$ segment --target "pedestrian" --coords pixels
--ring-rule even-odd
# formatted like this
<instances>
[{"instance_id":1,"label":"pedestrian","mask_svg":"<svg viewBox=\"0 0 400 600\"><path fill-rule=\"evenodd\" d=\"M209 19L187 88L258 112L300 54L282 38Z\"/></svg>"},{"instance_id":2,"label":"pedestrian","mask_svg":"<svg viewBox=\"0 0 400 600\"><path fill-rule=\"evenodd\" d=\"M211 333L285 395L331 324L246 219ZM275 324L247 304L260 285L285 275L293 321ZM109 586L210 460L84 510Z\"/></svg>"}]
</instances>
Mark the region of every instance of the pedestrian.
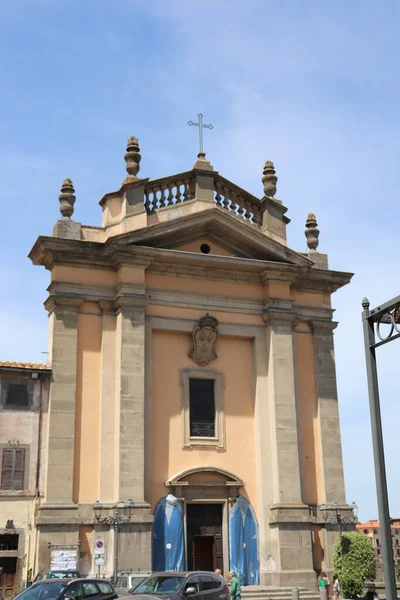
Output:
<instances>
[{"instance_id":1,"label":"pedestrian","mask_svg":"<svg viewBox=\"0 0 400 600\"><path fill-rule=\"evenodd\" d=\"M318 578L318 587L320 592L323 588L327 590L327 595L329 598L329 588L330 582L326 574L326 573L321 571L321 572Z\"/></svg>"},{"instance_id":2,"label":"pedestrian","mask_svg":"<svg viewBox=\"0 0 400 600\"><path fill-rule=\"evenodd\" d=\"M229 572L230 594L230 600L241 600L241 586L238 578L236 577L235 572L231 571Z\"/></svg>"},{"instance_id":3,"label":"pedestrian","mask_svg":"<svg viewBox=\"0 0 400 600\"><path fill-rule=\"evenodd\" d=\"M335 574L334 573L332 585L333 596L333 600L339 600L340 589L340 585L338 576Z\"/></svg>"},{"instance_id":4,"label":"pedestrian","mask_svg":"<svg viewBox=\"0 0 400 600\"><path fill-rule=\"evenodd\" d=\"M220 575L218 576L222 576L222 574L221 569L217 568L216 570L215 568L215 574Z\"/></svg>"}]
</instances>

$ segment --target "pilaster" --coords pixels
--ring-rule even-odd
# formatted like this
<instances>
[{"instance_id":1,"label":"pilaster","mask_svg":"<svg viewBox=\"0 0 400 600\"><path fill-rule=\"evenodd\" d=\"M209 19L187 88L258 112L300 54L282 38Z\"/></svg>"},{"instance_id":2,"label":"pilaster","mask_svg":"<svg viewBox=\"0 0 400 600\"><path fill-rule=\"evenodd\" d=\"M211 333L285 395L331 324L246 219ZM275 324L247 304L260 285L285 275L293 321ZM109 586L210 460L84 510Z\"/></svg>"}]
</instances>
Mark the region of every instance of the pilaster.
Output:
<instances>
[{"instance_id":1,"label":"pilaster","mask_svg":"<svg viewBox=\"0 0 400 600\"><path fill-rule=\"evenodd\" d=\"M311 516L308 508L301 500L301 486L296 398L293 329L296 323L291 298L270 298L266 303L266 309L263 316L266 325L263 344L257 337L255 341L256 367L256 401L255 412L258 480L259 494L260 548L261 584L282 586L293 585L310 587L315 579L312 560Z\"/></svg>"},{"instance_id":2,"label":"pilaster","mask_svg":"<svg viewBox=\"0 0 400 600\"><path fill-rule=\"evenodd\" d=\"M115 474L118 473L118 455L119 451L118 444L119 438L117 434L119 428L120 412L117 408L116 395L116 328L116 316L111 303L105 302L99 302L102 310L102 335L101 364L101 393L100 416L100 458L99 491L98 496L104 503L118 500L118 493Z\"/></svg>"},{"instance_id":3,"label":"pilaster","mask_svg":"<svg viewBox=\"0 0 400 600\"><path fill-rule=\"evenodd\" d=\"M120 306L117 317L117 328L120 338L117 344L120 354L119 382L117 384L119 388L120 409L119 432L119 500L126 500L131 499L136 503L144 503L144 422L145 388L145 319L144 306Z\"/></svg>"},{"instance_id":4,"label":"pilaster","mask_svg":"<svg viewBox=\"0 0 400 600\"><path fill-rule=\"evenodd\" d=\"M270 302L263 316L266 326L268 393L270 409L270 423L273 459L274 463L273 482L273 496L272 500L274 504L301 503L301 489L296 401L293 337L294 316L291 311L292 300L286 299L280 302Z\"/></svg>"},{"instance_id":5,"label":"pilaster","mask_svg":"<svg viewBox=\"0 0 400 600\"><path fill-rule=\"evenodd\" d=\"M45 305L50 312L51 326L50 334L52 374L53 379L50 391L48 422L47 466L45 490L45 504L73 504L73 480L74 458L76 378L77 358L77 335L78 309L82 301L70 299L61 301L50 298Z\"/></svg>"},{"instance_id":6,"label":"pilaster","mask_svg":"<svg viewBox=\"0 0 400 600\"><path fill-rule=\"evenodd\" d=\"M335 365L333 332L338 324L331 321L313 320L312 325L314 344L315 362L318 404L318 419L323 485L326 503L340 502L345 503L345 494L340 427Z\"/></svg>"}]
</instances>

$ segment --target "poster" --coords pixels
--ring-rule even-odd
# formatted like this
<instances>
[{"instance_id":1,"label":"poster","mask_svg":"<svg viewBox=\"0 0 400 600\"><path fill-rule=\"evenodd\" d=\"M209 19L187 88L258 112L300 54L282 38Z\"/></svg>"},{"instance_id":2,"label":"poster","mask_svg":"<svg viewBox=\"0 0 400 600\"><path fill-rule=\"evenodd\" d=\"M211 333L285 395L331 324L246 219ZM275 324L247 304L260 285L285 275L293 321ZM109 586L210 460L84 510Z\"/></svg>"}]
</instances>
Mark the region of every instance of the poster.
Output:
<instances>
[{"instance_id":1,"label":"poster","mask_svg":"<svg viewBox=\"0 0 400 600\"><path fill-rule=\"evenodd\" d=\"M60 549L52 549L51 552L50 570L77 570L77 550L71 549L66 550Z\"/></svg>"}]
</instances>

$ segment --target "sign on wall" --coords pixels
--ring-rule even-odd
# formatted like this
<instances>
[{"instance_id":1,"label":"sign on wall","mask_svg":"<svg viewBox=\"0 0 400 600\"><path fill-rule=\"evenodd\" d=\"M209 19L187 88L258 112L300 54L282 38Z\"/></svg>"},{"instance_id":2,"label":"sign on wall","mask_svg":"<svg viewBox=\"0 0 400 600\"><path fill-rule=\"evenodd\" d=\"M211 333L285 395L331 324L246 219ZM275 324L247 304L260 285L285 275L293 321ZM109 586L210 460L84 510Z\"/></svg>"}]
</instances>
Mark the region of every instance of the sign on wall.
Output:
<instances>
[{"instance_id":1,"label":"sign on wall","mask_svg":"<svg viewBox=\"0 0 400 600\"><path fill-rule=\"evenodd\" d=\"M77 550L71 549L51 549L50 564L50 570L77 570Z\"/></svg>"},{"instance_id":2,"label":"sign on wall","mask_svg":"<svg viewBox=\"0 0 400 600\"><path fill-rule=\"evenodd\" d=\"M105 547L104 538L101 536L97 536L95 537L94 546L94 554L97 555L104 555L105 551Z\"/></svg>"}]
</instances>

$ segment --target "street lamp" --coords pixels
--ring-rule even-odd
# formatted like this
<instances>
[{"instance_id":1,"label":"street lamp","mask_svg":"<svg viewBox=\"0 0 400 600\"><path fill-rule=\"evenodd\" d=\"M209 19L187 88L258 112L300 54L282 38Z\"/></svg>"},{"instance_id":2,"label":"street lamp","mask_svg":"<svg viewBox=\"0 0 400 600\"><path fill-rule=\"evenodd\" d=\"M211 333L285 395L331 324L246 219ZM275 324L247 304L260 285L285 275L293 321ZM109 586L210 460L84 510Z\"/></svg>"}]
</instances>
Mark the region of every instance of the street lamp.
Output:
<instances>
[{"instance_id":1,"label":"street lamp","mask_svg":"<svg viewBox=\"0 0 400 600\"><path fill-rule=\"evenodd\" d=\"M362 315L369 399L373 449L380 529L380 533L382 540L382 547L386 600L397 600L396 580L394 566L387 485L380 406L376 356L375 349L400 337L400 295L391 300L376 308L371 310L369 301L366 297L362 301L363 310ZM384 333L381 328L382 324L388 326L389 330Z\"/></svg>"},{"instance_id":2,"label":"street lamp","mask_svg":"<svg viewBox=\"0 0 400 600\"><path fill-rule=\"evenodd\" d=\"M119 502L114 508L114 513L111 515L100 516L105 508L98 499L94 505L95 517L97 522L109 525L113 525L114 531L114 562L113 583L116 584L118 572L118 535L120 526L130 521L132 516L132 510L134 505L133 501L129 499L127 503Z\"/></svg>"},{"instance_id":3,"label":"street lamp","mask_svg":"<svg viewBox=\"0 0 400 600\"><path fill-rule=\"evenodd\" d=\"M325 521L327 523L338 525L340 540L342 537L342 525L345 524L354 523L357 519L357 506L354 501L351 505L351 515L343 515L342 513L343 507L340 507L336 501L334 504L328 505L324 504L320 505L320 510ZM347 512L348 510L346 506Z\"/></svg>"}]
</instances>

